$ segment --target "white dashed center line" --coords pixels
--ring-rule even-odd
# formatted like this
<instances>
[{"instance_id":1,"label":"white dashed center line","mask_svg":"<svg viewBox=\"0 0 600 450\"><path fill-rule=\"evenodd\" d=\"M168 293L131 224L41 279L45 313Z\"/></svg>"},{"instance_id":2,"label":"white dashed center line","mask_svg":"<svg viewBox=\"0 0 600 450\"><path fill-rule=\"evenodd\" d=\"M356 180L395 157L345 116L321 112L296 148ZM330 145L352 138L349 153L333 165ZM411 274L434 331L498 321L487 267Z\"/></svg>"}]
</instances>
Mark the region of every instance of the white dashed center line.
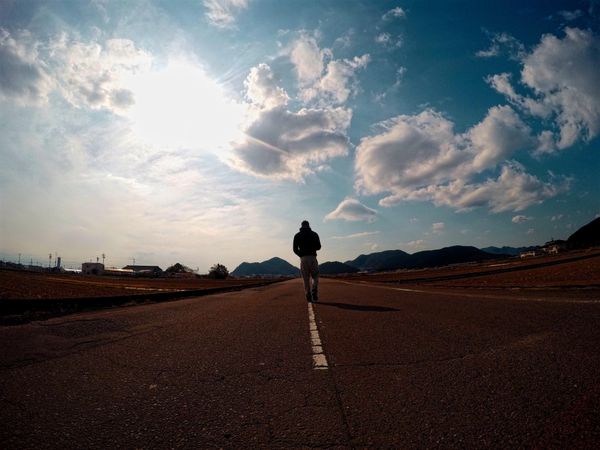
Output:
<instances>
[{"instance_id":1,"label":"white dashed center line","mask_svg":"<svg viewBox=\"0 0 600 450\"><path fill-rule=\"evenodd\" d=\"M309 328L312 348L313 368L316 370L324 370L328 369L328 362L323 350L322 344L316 322L312 303L308 303Z\"/></svg>"}]
</instances>

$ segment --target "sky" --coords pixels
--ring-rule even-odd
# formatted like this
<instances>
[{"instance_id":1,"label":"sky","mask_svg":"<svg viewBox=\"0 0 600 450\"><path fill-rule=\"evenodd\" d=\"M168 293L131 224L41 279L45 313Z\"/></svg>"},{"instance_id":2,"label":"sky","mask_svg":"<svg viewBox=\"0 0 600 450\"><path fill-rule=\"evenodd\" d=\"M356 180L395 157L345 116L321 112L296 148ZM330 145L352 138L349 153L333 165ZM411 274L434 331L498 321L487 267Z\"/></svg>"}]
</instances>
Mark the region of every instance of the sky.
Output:
<instances>
[{"instance_id":1,"label":"sky","mask_svg":"<svg viewBox=\"0 0 600 450\"><path fill-rule=\"evenodd\" d=\"M0 0L0 259L47 264L49 254L60 255L65 266L75 268L104 254L107 267L133 263L166 267L179 262L205 273L216 262L233 269L243 261L261 261L277 256L298 265L291 248L292 238L305 218L319 234L323 245L319 261L350 260L361 254L396 248L410 253L453 245L526 246L563 238L600 215L600 1L523 1L223 0L36 1Z\"/></svg>"}]
</instances>

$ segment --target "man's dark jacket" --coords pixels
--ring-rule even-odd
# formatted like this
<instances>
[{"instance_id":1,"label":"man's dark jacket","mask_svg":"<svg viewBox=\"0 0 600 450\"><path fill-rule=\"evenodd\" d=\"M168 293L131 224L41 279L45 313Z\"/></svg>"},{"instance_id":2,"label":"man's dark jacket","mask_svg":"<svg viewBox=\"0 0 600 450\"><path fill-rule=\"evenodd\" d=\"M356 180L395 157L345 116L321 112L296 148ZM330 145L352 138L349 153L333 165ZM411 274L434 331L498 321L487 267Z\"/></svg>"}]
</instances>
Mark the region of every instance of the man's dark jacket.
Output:
<instances>
[{"instance_id":1,"label":"man's dark jacket","mask_svg":"<svg viewBox=\"0 0 600 450\"><path fill-rule=\"evenodd\" d=\"M294 236L293 243L293 249L294 253L300 257L307 256L316 256L316 252L321 249L321 245L319 237L317 233L313 231L308 227L304 227Z\"/></svg>"}]
</instances>

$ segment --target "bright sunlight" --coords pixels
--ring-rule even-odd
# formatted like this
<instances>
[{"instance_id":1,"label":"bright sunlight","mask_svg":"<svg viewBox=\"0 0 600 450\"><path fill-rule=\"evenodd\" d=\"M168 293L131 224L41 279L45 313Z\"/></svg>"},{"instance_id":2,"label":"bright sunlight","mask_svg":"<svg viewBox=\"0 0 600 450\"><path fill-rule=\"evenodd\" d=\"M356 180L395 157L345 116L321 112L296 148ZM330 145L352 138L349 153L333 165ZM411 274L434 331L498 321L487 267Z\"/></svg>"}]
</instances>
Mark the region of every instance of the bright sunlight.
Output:
<instances>
[{"instance_id":1,"label":"bright sunlight","mask_svg":"<svg viewBox=\"0 0 600 450\"><path fill-rule=\"evenodd\" d=\"M244 111L243 105L229 99L222 86L207 76L203 69L186 61L178 60L171 62L162 69L137 75L130 85L136 102L131 108L128 115L132 119L134 130L142 140L156 146L178 148L200 148L214 152L237 138Z\"/></svg>"}]
</instances>

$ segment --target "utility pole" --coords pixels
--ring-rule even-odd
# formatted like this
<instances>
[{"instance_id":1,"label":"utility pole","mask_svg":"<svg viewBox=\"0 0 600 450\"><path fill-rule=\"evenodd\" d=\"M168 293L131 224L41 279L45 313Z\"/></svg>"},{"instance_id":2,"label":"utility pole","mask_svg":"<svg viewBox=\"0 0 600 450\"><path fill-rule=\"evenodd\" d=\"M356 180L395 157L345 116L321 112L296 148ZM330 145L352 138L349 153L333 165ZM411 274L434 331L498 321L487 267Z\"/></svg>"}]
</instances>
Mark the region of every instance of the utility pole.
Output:
<instances>
[{"instance_id":1,"label":"utility pole","mask_svg":"<svg viewBox=\"0 0 600 450\"><path fill-rule=\"evenodd\" d=\"M21 265L21 253L19 253L18 256L18 264Z\"/></svg>"},{"instance_id":2,"label":"utility pole","mask_svg":"<svg viewBox=\"0 0 600 450\"><path fill-rule=\"evenodd\" d=\"M103 263L101 264L105 265L105 255L106 254L102 253L102 257Z\"/></svg>"},{"instance_id":3,"label":"utility pole","mask_svg":"<svg viewBox=\"0 0 600 450\"><path fill-rule=\"evenodd\" d=\"M48 267L50 270L51 265L52 255L52 253L49 254L49 260Z\"/></svg>"}]
</instances>

